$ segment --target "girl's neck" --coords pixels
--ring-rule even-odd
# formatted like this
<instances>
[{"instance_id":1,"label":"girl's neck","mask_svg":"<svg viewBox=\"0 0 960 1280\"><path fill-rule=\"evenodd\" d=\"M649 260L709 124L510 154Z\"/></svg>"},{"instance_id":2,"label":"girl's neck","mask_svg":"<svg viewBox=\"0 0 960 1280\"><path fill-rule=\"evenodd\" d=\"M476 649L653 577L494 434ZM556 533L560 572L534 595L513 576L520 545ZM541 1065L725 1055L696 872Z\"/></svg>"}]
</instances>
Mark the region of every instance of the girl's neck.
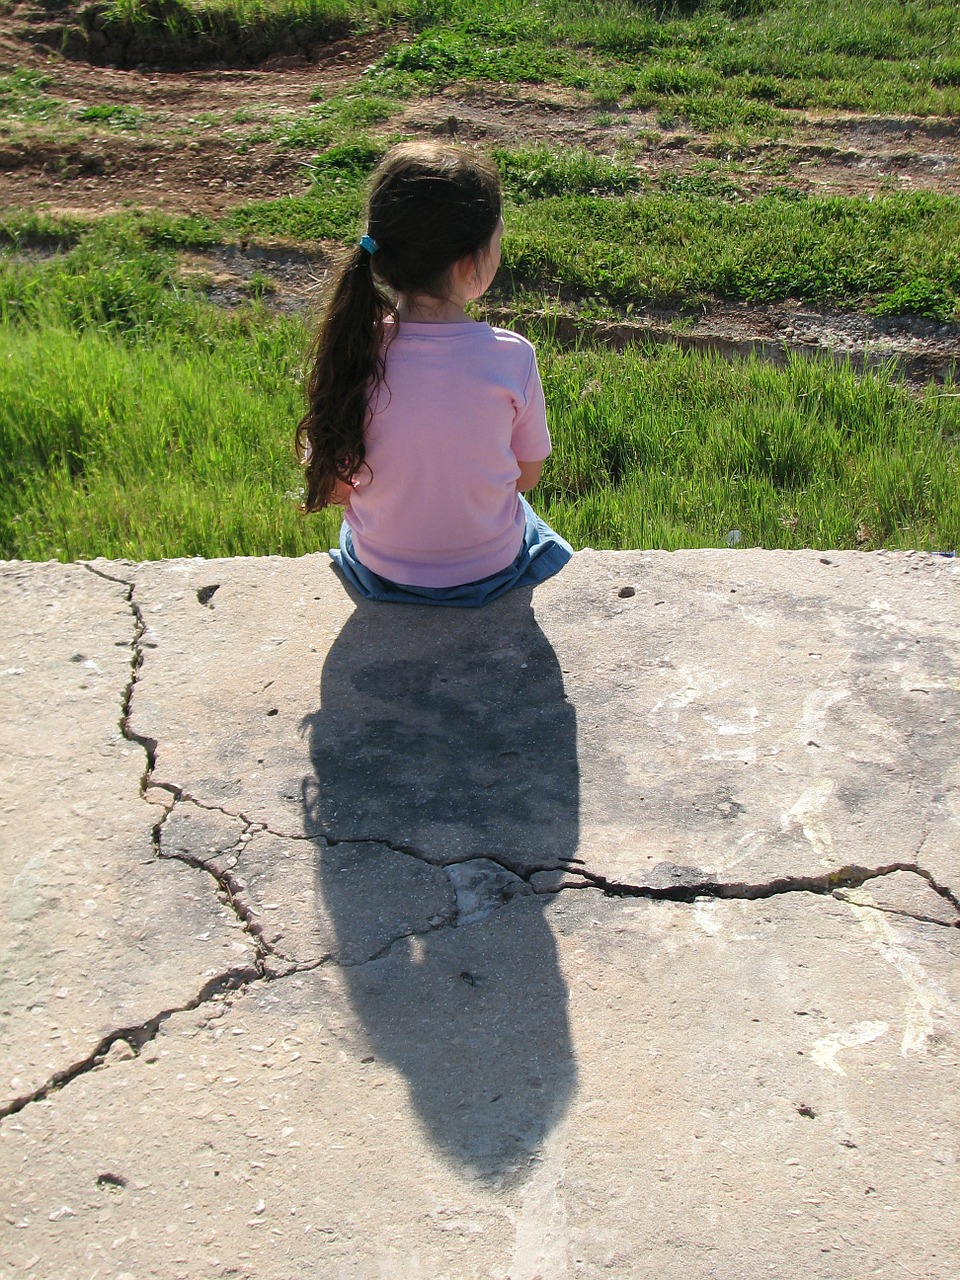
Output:
<instances>
[{"instance_id":1,"label":"girl's neck","mask_svg":"<svg viewBox=\"0 0 960 1280\"><path fill-rule=\"evenodd\" d=\"M398 299L397 312L400 321L427 323L459 323L468 322L472 319L466 314L463 304L457 298L440 299L418 294L401 294Z\"/></svg>"}]
</instances>

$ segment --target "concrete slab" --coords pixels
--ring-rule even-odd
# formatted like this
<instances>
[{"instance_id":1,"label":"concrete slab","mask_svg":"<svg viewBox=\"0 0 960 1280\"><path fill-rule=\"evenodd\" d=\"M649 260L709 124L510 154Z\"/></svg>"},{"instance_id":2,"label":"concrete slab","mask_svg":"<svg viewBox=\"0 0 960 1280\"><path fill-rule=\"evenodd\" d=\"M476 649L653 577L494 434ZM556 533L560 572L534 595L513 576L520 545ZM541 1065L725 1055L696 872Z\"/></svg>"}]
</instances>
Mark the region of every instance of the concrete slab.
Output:
<instances>
[{"instance_id":1,"label":"concrete slab","mask_svg":"<svg viewBox=\"0 0 960 1280\"><path fill-rule=\"evenodd\" d=\"M246 994L170 1019L140 1059L95 1071L4 1123L2 1152L10 1198L5 1250L15 1275L39 1265L55 1276L231 1276L251 1280L287 1280L291 1276L464 1278L643 1277L954 1277L960 1185L956 1162L956 1023L960 973L939 926L868 919L829 897L790 895L766 902L617 902L591 892L515 900L480 923L401 942L370 964L324 968L247 988Z\"/></svg>"},{"instance_id":2,"label":"concrete slab","mask_svg":"<svg viewBox=\"0 0 960 1280\"><path fill-rule=\"evenodd\" d=\"M129 589L74 565L6 566L0 567L0 878L4 907L0 1017L0 1108L15 1106L106 1053L133 1052L146 1027L167 1009L181 1008L216 988L256 976L256 950L208 876L165 865L154 857L152 831L157 816L139 798L147 761L142 747L124 737L121 724L133 678L135 622L128 603Z\"/></svg>"},{"instance_id":3,"label":"concrete slab","mask_svg":"<svg viewBox=\"0 0 960 1280\"><path fill-rule=\"evenodd\" d=\"M579 554L558 579L475 612L366 605L349 599L324 558L0 567L0 704L7 902L0 1169L10 1192L0 1243L11 1276L502 1277L951 1277L960 1271L957 1053L960 929L960 574L954 562L924 555L733 552ZM89 881L103 887L79 915L78 888ZM49 1012L66 987L70 1019Z\"/></svg>"}]
</instances>

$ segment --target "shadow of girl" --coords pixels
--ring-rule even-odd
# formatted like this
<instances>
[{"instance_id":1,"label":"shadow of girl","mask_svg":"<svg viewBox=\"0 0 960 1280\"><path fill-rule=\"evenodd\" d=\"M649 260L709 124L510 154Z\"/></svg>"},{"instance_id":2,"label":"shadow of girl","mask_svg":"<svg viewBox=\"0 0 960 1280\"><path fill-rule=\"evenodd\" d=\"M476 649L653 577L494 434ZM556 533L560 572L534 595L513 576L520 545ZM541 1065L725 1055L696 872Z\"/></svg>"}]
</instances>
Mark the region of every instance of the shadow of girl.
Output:
<instances>
[{"instance_id":1,"label":"shadow of girl","mask_svg":"<svg viewBox=\"0 0 960 1280\"><path fill-rule=\"evenodd\" d=\"M499 1185L521 1177L569 1103L576 1076L566 1012L567 994L543 903L522 876L537 867L554 867L577 849L579 786L574 708L566 701L557 657L533 616L529 591L515 591L482 610L446 610L360 602L329 652L322 674L320 710L304 719L314 772L304 782L304 822L308 834L320 838L316 867L319 923L344 974L348 997L362 1028L363 1052L393 1064L406 1080L412 1104L433 1144L461 1172Z\"/></svg>"}]
</instances>

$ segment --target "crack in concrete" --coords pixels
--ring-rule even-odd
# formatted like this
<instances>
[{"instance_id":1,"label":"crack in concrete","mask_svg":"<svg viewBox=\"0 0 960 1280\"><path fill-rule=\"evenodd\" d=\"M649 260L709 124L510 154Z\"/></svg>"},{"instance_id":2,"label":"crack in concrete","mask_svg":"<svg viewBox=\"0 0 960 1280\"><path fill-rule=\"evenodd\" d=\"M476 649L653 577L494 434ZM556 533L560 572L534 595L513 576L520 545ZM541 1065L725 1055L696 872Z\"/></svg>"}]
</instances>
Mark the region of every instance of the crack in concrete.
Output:
<instances>
[{"instance_id":1,"label":"crack in concrete","mask_svg":"<svg viewBox=\"0 0 960 1280\"><path fill-rule=\"evenodd\" d=\"M803 892L821 896L834 894L839 890L860 888L868 881L901 872L913 874L921 878L940 896L960 912L960 901L950 888L940 884L930 872L918 864L910 862L896 862L872 869L850 864L816 876L781 876L765 883L725 882L707 878L687 885L632 885L608 879L585 868L578 869L575 873L583 878L584 884L568 884L555 889L535 890L541 893L561 892L571 889L599 889L608 897L635 898L692 903L701 898L753 901L794 892ZM948 927L960 927L959 922Z\"/></svg>"},{"instance_id":2,"label":"crack in concrete","mask_svg":"<svg viewBox=\"0 0 960 1280\"><path fill-rule=\"evenodd\" d=\"M110 575L88 563L84 563L83 568L104 580L123 586L127 589L126 602L134 620L134 634L130 644L131 652L131 674L121 698L121 713L119 725L123 738L142 747L146 756L146 767L141 777L140 794L144 795L156 762L158 744L155 739L135 733L130 724L131 707L134 689L139 680L144 660L144 654L141 640L148 627L139 606L134 597L136 586L135 582Z\"/></svg>"},{"instance_id":3,"label":"crack in concrete","mask_svg":"<svg viewBox=\"0 0 960 1280\"><path fill-rule=\"evenodd\" d=\"M388 955L397 944L407 939L413 938L424 937L450 927L455 927L457 923L455 914L444 916L424 929L410 929L396 935L388 941L374 953L359 960L351 962L337 961L331 957L332 962L338 967L344 969L358 968L381 959Z\"/></svg>"},{"instance_id":4,"label":"crack in concrete","mask_svg":"<svg viewBox=\"0 0 960 1280\"><path fill-rule=\"evenodd\" d=\"M0 1105L0 1121L18 1113L31 1103L41 1101L80 1076L102 1065L113 1046L123 1041L132 1051L134 1057L139 1057L144 1046L156 1038L164 1022L176 1013L189 1012L233 990L243 988L263 977L255 968L230 970L209 980L194 998L182 1005L164 1010L141 1023L117 1029L106 1034L86 1057L66 1068L54 1073L46 1083L27 1094Z\"/></svg>"},{"instance_id":5,"label":"crack in concrete","mask_svg":"<svg viewBox=\"0 0 960 1280\"><path fill-rule=\"evenodd\" d=\"M241 922L244 931L254 944L256 955L255 964L261 975L270 978L283 975L270 963L278 961L293 967L290 971L316 967L330 959L328 954L311 961L303 961L288 955L272 945L265 937L259 912L247 902L244 896L246 885L235 875L232 867L217 868L209 865L210 858L235 856L239 859L247 842L243 837L258 834L265 829L258 824L243 819L243 828L236 842L228 848L216 850L206 858L185 852L169 853L163 850L163 826L179 803L196 803L185 795L166 810L153 828L152 835L155 856L166 861L177 861L210 875L217 886L219 895ZM210 806L196 805L210 812Z\"/></svg>"},{"instance_id":6,"label":"crack in concrete","mask_svg":"<svg viewBox=\"0 0 960 1280\"><path fill-rule=\"evenodd\" d=\"M275 831L268 824L199 800L182 792L184 798L208 810L221 812L246 823L249 830L287 840L305 840L330 848L343 844L372 845L414 858L437 869L447 869L478 860L486 860L528 884L537 896L548 896L571 889L598 889L610 897L646 897L650 899L692 903L701 898L756 900L793 892L827 895L845 889L859 888L868 881L901 872L917 875L960 914L960 896L916 861L900 861L872 868L849 864L815 876L787 875L752 884L740 881L725 882L710 878L706 873L685 884L635 885L614 881L589 870L584 859L573 857L555 857L538 864L520 863L503 856L484 851L453 860L435 860L415 845L376 836L334 836L328 833L296 834ZM533 876L546 872L562 872L581 877L583 883L544 888L531 884ZM960 918L953 924L917 914L916 919L949 928L960 927ZM925 836L917 847L917 854L925 842ZM890 912L907 916L912 912Z\"/></svg>"},{"instance_id":7,"label":"crack in concrete","mask_svg":"<svg viewBox=\"0 0 960 1280\"><path fill-rule=\"evenodd\" d=\"M145 660L141 642L147 626L135 597L136 584L84 563L83 567L96 576L127 588L126 601L134 620L130 678L122 693L119 725L123 738L142 747L147 760L140 784L140 797L145 798L149 789L161 788L174 798L151 830L154 857L180 862L211 875L223 900L230 908L253 943L255 955L254 963L230 969L207 981L196 996L184 1004L161 1011L144 1022L108 1032L85 1058L53 1074L47 1082L26 1094L0 1104L0 1121L22 1111L26 1106L42 1100L79 1077L103 1065L114 1046L123 1041L137 1058L144 1046L156 1038L164 1022L176 1013L188 1012L259 981L275 981L318 968L329 960L328 955L305 963L282 954L265 940L256 912L241 899L242 885L227 871L218 873L199 858L162 852L162 829L168 816L182 799L206 807L171 784L154 783L151 777L156 766L158 744L155 739L134 732L130 723L133 695ZM243 835L265 827L242 817L245 826ZM279 970L270 963L278 960L288 967Z\"/></svg>"},{"instance_id":8,"label":"crack in concrete","mask_svg":"<svg viewBox=\"0 0 960 1280\"><path fill-rule=\"evenodd\" d=\"M86 1057L66 1068L54 1073L47 1082L27 1094L0 1104L0 1122L22 1111L32 1103L42 1101L80 1077L109 1063L108 1058L115 1045L123 1043L130 1049L133 1058L139 1058L144 1047L158 1037L164 1023L174 1015L193 1011L209 1003L231 1004L227 997L234 993L243 993L256 983L280 981L319 968L326 960L300 964L282 973L273 974L261 972L255 965L231 969L208 980L195 997L184 1004L164 1010L141 1023L117 1029L106 1034Z\"/></svg>"},{"instance_id":9,"label":"crack in concrete","mask_svg":"<svg viewBox=\"0 0 960 1280\"><path fill-rule=\"evenodd\" d=\"M692 903L705 898L751 901L797 892L844 897L843 890L859 888L871 880L902 872L918 876L960 913L960 897L917 862L896 862L876 868L845 866L818 876L781 876L764 883L725 882L703 875L686 884L634 885L613 880L589 870L581 858L553 858L541 865L522 865L486 852L448 862L434 861L413 845L370 836L335 837L322 831L312 834L274 831L269 824L196 797L174 783L154 781L158 741L131 728L132 701L145 659L142 639L148 627L135 597L136 582L116 577L86 562L83 567L98 577L127 588L126 600L134 621L130 678L122 694L119 727L124 738L143 748L146 760L140 788L141 797L159 789L173 798L152 830L154 856L183 863L212 877L221 898L234 913L254 947L254 962L212 977L188 1003L161 1011L143 1023L110 1031L85 1058L60 1071L32 1092L0 1105L0 1121L49 1096L81 1076L105 1064L113 1047L124 1042L136 1058L159 1034L164 1023L176 1013L189 1012L259 982L277 981L336 962L330 955L302 963L272 947L264 937L258 912L244 900L244 885L229 867L218 872L198 856L163 852L163 826L176 805L185 803L235 819L243 824L242 836L265 834L284 840L305 840L331 849L340 844L373 844L444 870L472 861L485 860L522 881L538 896L550 896L573 889L598 889L606 896ZM357 967L382 959L397 943L464 923L457 908L421 930L408 930L392 938L372 956L342 968ZM530 881L537 873L557 871L580 877L581 882L540 889ZM959 927L912 912L890 912L950 928ZM491 899L490 911L510 901L514 895L504 895L499 903ZM219 854L243 853L235 846ZM281 970L274 967L277 960L290 967Z\"/></svg>"},{"instance_id":10,"label":"crack in concrete","mask_svg":"<svg viewBox=\"0 0 960 1280\"><path fill-rule=\"evenodd\" d=\"M918 912L883 906L877 903L859 902L841 889L833 891L833 896L840 901L846 902L863 909L934 925L945 928L960 929L960 918L953 922L944 921Z\"/></svg>"},{"instance_id":11,"label":"crack in concrete","mask_svg":"<svg viewBox=\"0 0 960 1280\"><path fill-rule=\"evenodd\" d=\"M140 746L146 754L146 766L141 779L140 796L146 798L148 790L156 788L166 791L173 797L173 804L165 808L162 816L152 829L152 839L155 856L171 861L178 861L209 874L217 885L221 898L234 913L254 945L257 969L261 976L266 975L270 958L294 966L300 962L277 951L266 941L256 913L242 900L240 886L228 870L217 872L201 859L183 855L165 855L162 846L162 828L167 818L179 802L188 798L201 807L205 807L174 784L153 782L159 742L154 738L135 732L131 725L132 700L145 661L142 639L148 627L135 597L136 583L107 573L86 562L83 567L100 578L124 586L127 590L126 600L134 620L134 633L131 643L131 676L122 695L119 727L124 738ZM261 825L239 814L247 832ZM221 809L226 816L233 816Z\"/></svg>"}]
</instances>

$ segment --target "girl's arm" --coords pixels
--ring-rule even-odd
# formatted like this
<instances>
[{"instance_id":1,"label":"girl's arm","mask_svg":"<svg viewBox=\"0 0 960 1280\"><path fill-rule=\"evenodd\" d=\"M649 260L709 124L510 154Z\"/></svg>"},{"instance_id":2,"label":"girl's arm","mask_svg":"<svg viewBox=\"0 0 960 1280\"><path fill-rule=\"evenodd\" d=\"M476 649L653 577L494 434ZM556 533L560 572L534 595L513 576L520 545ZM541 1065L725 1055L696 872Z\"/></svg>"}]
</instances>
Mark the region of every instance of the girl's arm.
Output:
<instances>
[{"instance_id":1,"label":"girl's arm","mask_svg":"<svg viewBox=\"0 0 960 1280\"><path fill-rule=\"evenodd\" d=\"M535 487L541 477L544 461L530 462L517 461L520 468L520 474L515 485L518 492L525 492Z\"/></svg>"}]
</instances>

